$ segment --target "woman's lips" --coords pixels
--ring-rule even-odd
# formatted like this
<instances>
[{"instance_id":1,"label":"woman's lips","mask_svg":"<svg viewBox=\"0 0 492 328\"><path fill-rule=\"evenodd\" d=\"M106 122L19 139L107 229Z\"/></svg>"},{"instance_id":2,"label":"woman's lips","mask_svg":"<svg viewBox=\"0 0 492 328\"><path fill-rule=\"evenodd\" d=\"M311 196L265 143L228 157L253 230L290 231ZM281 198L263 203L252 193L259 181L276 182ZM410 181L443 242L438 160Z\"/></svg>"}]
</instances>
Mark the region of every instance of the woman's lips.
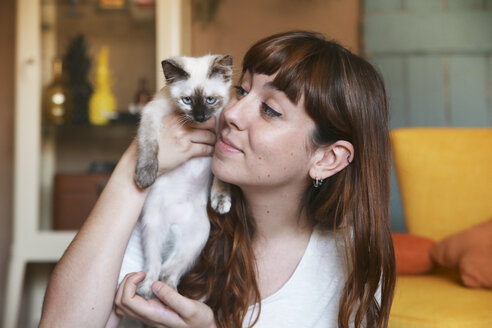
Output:
<instances>
[{"instance_id":1,"label":"woman's lips","mask_svg":"<svg viewBox=\"0 0 492 328\"><path fill-rule=\"evenodd\" d=\"M217 142L216 145L216 147L220 149L222 151L228 153L242 153L242 151L235 146L232 142L222 137L220 137Z\"/></svg>"}]
</instances>

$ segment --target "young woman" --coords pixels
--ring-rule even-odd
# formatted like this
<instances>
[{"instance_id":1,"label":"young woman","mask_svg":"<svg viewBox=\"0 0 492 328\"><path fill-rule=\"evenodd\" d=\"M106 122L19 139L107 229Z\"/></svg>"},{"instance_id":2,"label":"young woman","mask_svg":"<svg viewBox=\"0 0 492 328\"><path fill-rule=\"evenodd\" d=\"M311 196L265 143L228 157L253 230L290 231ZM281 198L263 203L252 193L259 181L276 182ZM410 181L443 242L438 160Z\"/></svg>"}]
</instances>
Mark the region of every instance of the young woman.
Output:
<instances>
[{"instance_id":1,"label":"young woman","mask_svg":"<svg viewBox=\"0 0 492 328\"><path fill-rule=\"evenodd\" d=\"M212 168L215 175L233 186L233 206L230 213L220 216L210 210L211 234L205 249L192 271L183 278L178 292L159 282L154 283L153 290L158 299L146 301L135 294L136 286L146 275L142 272L127 275L120 286L113 303L118 273L125 247L143 204L147 191L137 189L132 180L136 155L134 143L124 154L95 208L56 268L47 291L41 327L82 327L115 326L119 316L131 316L157 327L354 327L386 327L395 283L394 257L389 226L389 160L388 117L384 86L380 76L369 63L335 43L327 41L317 34L299 31L273 35L253 45L244 58L242 73L235 95L221 115L217 139L213 133L214 121L182 127L176 124L174 115L165 119L162 126L167 132L162 137L160 149L166 148L166 155L160 158L160 173L172 169L191 157L213 155Z\"/></svg>"}]
</instances>

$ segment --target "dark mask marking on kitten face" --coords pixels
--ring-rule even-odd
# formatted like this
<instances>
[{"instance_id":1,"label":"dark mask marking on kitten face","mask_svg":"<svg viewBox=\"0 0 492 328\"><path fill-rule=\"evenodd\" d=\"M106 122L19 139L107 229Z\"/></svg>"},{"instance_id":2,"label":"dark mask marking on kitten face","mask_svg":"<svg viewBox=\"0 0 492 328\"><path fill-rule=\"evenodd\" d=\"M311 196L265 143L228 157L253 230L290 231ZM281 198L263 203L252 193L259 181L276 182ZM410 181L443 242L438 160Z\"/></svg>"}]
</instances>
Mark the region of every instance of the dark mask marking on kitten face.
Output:
<instances>
[{"instance_id":1,"label":"dark mask marking on kitten face","mask_svg":"<svg viewBox=\"0 0 492 328\"><path fill-rule=\"evenodd\" d=\"M217 110L221 108L223 104L223 99L219 96L214 96L215 102L211 104L206 101L208 96L204 94L203 88L197 88L190 97L191 99L191 113L184 114L191 119L198 122L203 122L209 119L215 114Z\"/></svg>"},{"instance_id":2,"label":"dark mask marking on kitten face","mask_svg":"<svg viewBox=\"0 0 492 328\"><path fill-rule=\"evenodd\" d=\"M193 120L199 122L203 122L208 120L213 114L213 109L209 107L206 103L204 94L202 88L196 88L191 96L192 102L191 108L192 106L192 114Z\"/></svg>"},{"instance_id":3,"label":"dark mask marking on kitten face","mask_svg":"<svg viewBox=\"0 0 492 328\"><path fill-rule=\"evenodd\" d=\"M214 113L223 106L223 98L219 96L215 96L216 102L212 104L207 104L207 105L213 113Z\"/></svg>"},{"instance_id":4,"label":"dark mask marking on kitten face","mask_svg":"<svg viewBox=\"0 0 492 328\"><path fill-rule=\"evenodd\" d=\"M228 55L224 55L222 56L218 56L214 61L208 73L208 78L218 77L222 77L225 82L227 82L231 80L232 74L232 56Z\"/></svg>"},{"instance_id":5,"label":"dark mask marking on kitten face","mask_svg":"<svg viewBox=\"0 0 492 328\"><path fill-rule=\"evenodd\" d=\"M180 64L175 61L171 59L166 59L168 60L163 60L161 63L166 81L168 84L175 83L175 82L188 79L190 76L181 66Z\"/></svg>"}]
</instances>

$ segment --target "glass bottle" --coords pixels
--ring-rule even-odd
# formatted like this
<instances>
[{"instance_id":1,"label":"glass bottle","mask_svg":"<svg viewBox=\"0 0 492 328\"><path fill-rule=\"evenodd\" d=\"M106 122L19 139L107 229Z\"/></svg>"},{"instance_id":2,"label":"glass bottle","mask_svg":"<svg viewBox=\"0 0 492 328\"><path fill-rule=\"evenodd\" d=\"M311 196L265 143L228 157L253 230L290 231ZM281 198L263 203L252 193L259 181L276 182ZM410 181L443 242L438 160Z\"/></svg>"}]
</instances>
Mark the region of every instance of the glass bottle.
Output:
<instances>
[{"instance_id":1,"label":"glass bottle","mask_svg":"<svg viewBox=\"0 0 492 328\"><path fill-rule=\"evenodd\" d=\"M43 116L45 123L64 124L70 122L71 106L71 95L68 87L63 77L62 60L57 57L53 62L52 72L53 74L53 80L46 88L44 92L43 103Z\"/></svg>"}]
</instances>

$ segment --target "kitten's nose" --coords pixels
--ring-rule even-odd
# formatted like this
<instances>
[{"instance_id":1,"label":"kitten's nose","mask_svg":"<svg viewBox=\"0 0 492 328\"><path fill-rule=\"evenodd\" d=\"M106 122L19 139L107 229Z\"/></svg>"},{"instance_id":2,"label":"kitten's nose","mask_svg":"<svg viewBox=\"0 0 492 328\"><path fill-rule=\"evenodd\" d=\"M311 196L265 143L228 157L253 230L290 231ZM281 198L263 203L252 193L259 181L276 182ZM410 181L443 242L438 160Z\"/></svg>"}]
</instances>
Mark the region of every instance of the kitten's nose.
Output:
<instances>
[{"instance_id":1,"label":"kitten's nose","mask_svg":"<svg viewBox=\"0 0 492 328\"><path fill-rule=\"evenodd\" d=\"M195 120L198 122L203 122L207 121L210 117L206 115L202 114L198 114L200 115L195 115Z\"/></svg>"}]
</instances>

